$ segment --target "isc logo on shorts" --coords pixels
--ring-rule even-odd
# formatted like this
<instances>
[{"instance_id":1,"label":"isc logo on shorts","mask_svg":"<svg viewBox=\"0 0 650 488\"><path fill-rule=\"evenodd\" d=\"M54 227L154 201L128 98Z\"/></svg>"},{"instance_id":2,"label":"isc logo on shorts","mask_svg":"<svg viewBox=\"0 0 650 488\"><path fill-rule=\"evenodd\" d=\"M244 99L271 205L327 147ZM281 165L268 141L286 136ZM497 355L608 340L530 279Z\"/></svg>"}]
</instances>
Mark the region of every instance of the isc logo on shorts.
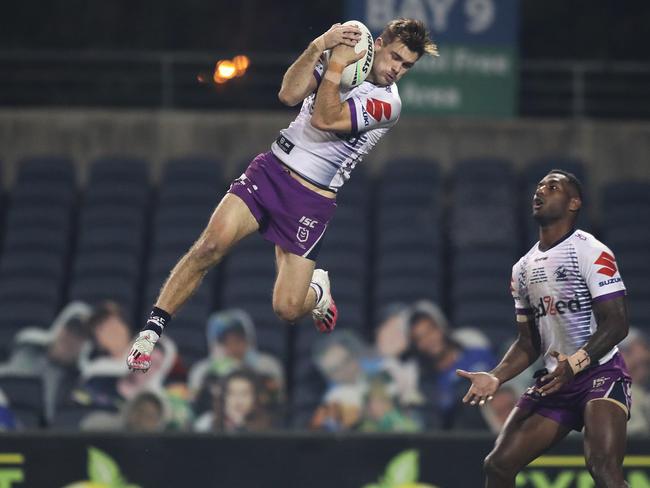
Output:
<instances>
[{"instance_id":1,"label":"isc logo on shorts","mask_svg":"<svg viewBox=\"0 0 650 488\"><path fill-rule=\"evenodd\" d=\"M309 218L305 216L303 216L299 219L299 223L306 227L313 229L318 222L317 220Z\"/></svg>"}]
</instances>

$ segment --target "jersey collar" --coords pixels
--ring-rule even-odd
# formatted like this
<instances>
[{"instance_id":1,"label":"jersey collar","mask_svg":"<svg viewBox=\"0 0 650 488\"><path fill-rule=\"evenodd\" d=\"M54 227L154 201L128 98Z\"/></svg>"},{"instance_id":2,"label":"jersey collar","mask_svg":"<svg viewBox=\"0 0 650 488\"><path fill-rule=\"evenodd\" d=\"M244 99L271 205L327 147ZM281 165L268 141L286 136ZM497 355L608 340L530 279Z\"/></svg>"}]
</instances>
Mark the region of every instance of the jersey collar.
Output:
<instances>
[{"instance_id":1,"label":"jersey collar","mask_svg":"<svg viewBox=\"0 0 650 488\"><path fill-rule=\"evenodd\" d=\"M540 242L538 240L537 249L540 252L545 253L549 251L563 242L573 235L576 231L577 230L576 228L572 228L568 233L563 236L557 241L550 246L549 247L549 248L545 250L541 250L539 246L540 246Z\"/></svg>"}]
</instances>

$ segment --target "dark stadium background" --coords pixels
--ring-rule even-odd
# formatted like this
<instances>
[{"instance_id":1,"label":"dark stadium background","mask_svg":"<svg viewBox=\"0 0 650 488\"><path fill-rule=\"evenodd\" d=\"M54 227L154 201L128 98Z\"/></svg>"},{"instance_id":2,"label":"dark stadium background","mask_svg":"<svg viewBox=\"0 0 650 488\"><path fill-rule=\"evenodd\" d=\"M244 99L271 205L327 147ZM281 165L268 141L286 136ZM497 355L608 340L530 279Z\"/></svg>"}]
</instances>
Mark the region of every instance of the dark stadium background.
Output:
<instances>
[{"instance_id":1,"label":"dark stadium background","mask_svg":"<svg viewBox=\"0 0 650 488\"><path fill-rule=\"evenodd\" d=\"M275 320L269 302L274 269L272 248L255 236L208 276L202 289L168 329L187 367L206 355L205 324L210 312L236 306L247 309L256 323L259 349L276 354L285 369L287 395L278 429L260 434L178 433L146 434L81 432L75 425L88 406L57 398L55 412L45 407L43 386L39 375L17 375L3 368L23 327L50 328L58 312L74 298L94 303L110 298L124 306L133 331L138 330L169 267L198 234L209 212L252 155L264 150L297 112L277 101L277 90L285 69L312 39L346 16L345 1L151 1L26 0L2 3L0 20L0 388L19 422L15 431L0 434L0 486L59 487L82 479L101 480L100 472L121 472L125 479L142 487L192 484L239 487L293 486L357 488L378 481L396 455L413 448L419 455L420 482L445 488L480 485L482 460L494 440L492 432L461 432L430 421L420 434L313 433L307 427L326 385L312 361L312 346L319 338L308 320L291 329ZM507 288L511 264L535 241L536 230L529 217L528 201L534 184L551 166L569 169L582 178L588 195L580 225L606 242L616 253L629 294L631 324L646 338L650 333L650 163L650 3L639 0L520 0L517 83L514 117L406 115L357 171L341 194L339 211L324 242L323 263L332 271L334 292L341 309L340 328L371 342L384 304L425 298L439 303L454 327L473 325L487 336L499 357L514 331L511 300ZM553 479L569 471L576 480L587 473L575 457L583 453L578 437L561 444L555 464L529 468L520 486L536 486L534 479ZM650 484L650 411L646 423L630 442L628 453L636 456L625 469L633 488ZM252 63L245 77L217 86L196 81L199 75L210 77L216 60L247 54ZM89 209L97 203L129 206L127 214L103 215L106 224L93 225ZM650 396L647 375L637 394ZM86 246L101 246L101 261Z\"/></svg>"}]
</instances>

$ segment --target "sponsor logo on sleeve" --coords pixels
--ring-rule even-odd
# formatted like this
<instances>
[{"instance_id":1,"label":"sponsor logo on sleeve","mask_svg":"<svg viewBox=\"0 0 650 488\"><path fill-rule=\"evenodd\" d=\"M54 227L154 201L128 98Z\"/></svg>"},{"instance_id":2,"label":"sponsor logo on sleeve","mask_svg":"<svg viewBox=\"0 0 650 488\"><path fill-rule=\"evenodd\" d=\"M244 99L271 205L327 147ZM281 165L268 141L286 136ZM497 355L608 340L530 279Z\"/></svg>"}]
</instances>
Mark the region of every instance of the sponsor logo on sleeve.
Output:
<instances>
[{"instance_id":1,"label":"sponsor logo on sleeve","mask_svg":"<svg viewBox=\"0 0 650 488\"><path fill-rule=\"evenodd\" d=\"M618 271L615 262L615 258L610 254L606 252L602 252L598 258L594 263L595 265L602 266L597 271L597 273L605 275L611 277Z\"/></svg>"},{"instance_id":2,"label":"sponsor logo on sleeve","mask_svg":"<svg viewBox=\"0 0 650 488\"><path fill-rule=\"evenodd\" d=\"M370 122L369 119L369 116L367 111L363 106L361 112L362 113L362 117L364 122L364 126L367 128Z\"/></svg>"},{"instance_id":3,"label":"sponsor logo on sleeve","mask_svg":"<svg viewBox=\"0 0 650 488\"><path fill-rule=\"evenodd\" d=\"M599 287L603 287L608 285L618 283L622 281L623 280L619 277L615 277L617 278L613 278L603 281L599 282L598 285Z\"/></svg>"},{"instance_id":4,"label":"sponsor logo on sleeve","mask_svg":"<svg viewBox=\"0 0 650 488\"><path fill-rule=\"evenodd\" d=\"M373 118L379 122L385 117L387 120L391 118L392 109L391 104L385 101L379 100L372 98L368 98L366 105L366 110Z\"/></svg>"}]
</instances>

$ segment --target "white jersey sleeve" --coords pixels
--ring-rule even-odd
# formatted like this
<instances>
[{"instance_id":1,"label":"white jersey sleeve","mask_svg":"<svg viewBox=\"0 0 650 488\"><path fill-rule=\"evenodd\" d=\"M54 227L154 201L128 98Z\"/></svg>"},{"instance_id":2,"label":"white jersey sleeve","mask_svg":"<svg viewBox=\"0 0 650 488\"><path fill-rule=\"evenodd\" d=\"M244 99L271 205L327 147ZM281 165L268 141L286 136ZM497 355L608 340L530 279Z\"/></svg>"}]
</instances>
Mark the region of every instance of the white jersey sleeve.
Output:
<instances>
[{"instance_id":1,"label":"white jersey sleeve","mask_svg":"<svg viewBox=\"0 0 650 488\"><path fill-rule=\"evenodd\" d=\"M360 133L371 129L382 128L391 128L397 121L401 111L401 98L393 96L393 87L376 87L369 91L359 91L354 93L351 97L347 99L351 113L352 133Z\"/></svg>"},{"instance_id":2,"label":"white jersey sleeve","mask_svg":"<svg viewBox=\"0 0 650 488\"><path fill-rule=\"evenodd\" d=\"M579 254L579 262L580 272L583 277L591 295L592 302L597 302L623 295L627 292L623 281L613 252L605 245L592 236L585 236L586 240L583 248L583 252Z\"/></svg>"},{"instance_id":3,"label":"white jersey sleeve","mask_svg":"<svg viewBox=\"0 0 650 488\"><path fill-rule=\"evenodd\" d=\"M529 301L529 297L525 293L526 288L525 283L525 268L522 267L522 261L520 260L513 266L510 287L511 292L514 302L517 319L518 322L523 322L527 320L529 316L533 315L534 310Z\"/></svg>"}]
</instances>

